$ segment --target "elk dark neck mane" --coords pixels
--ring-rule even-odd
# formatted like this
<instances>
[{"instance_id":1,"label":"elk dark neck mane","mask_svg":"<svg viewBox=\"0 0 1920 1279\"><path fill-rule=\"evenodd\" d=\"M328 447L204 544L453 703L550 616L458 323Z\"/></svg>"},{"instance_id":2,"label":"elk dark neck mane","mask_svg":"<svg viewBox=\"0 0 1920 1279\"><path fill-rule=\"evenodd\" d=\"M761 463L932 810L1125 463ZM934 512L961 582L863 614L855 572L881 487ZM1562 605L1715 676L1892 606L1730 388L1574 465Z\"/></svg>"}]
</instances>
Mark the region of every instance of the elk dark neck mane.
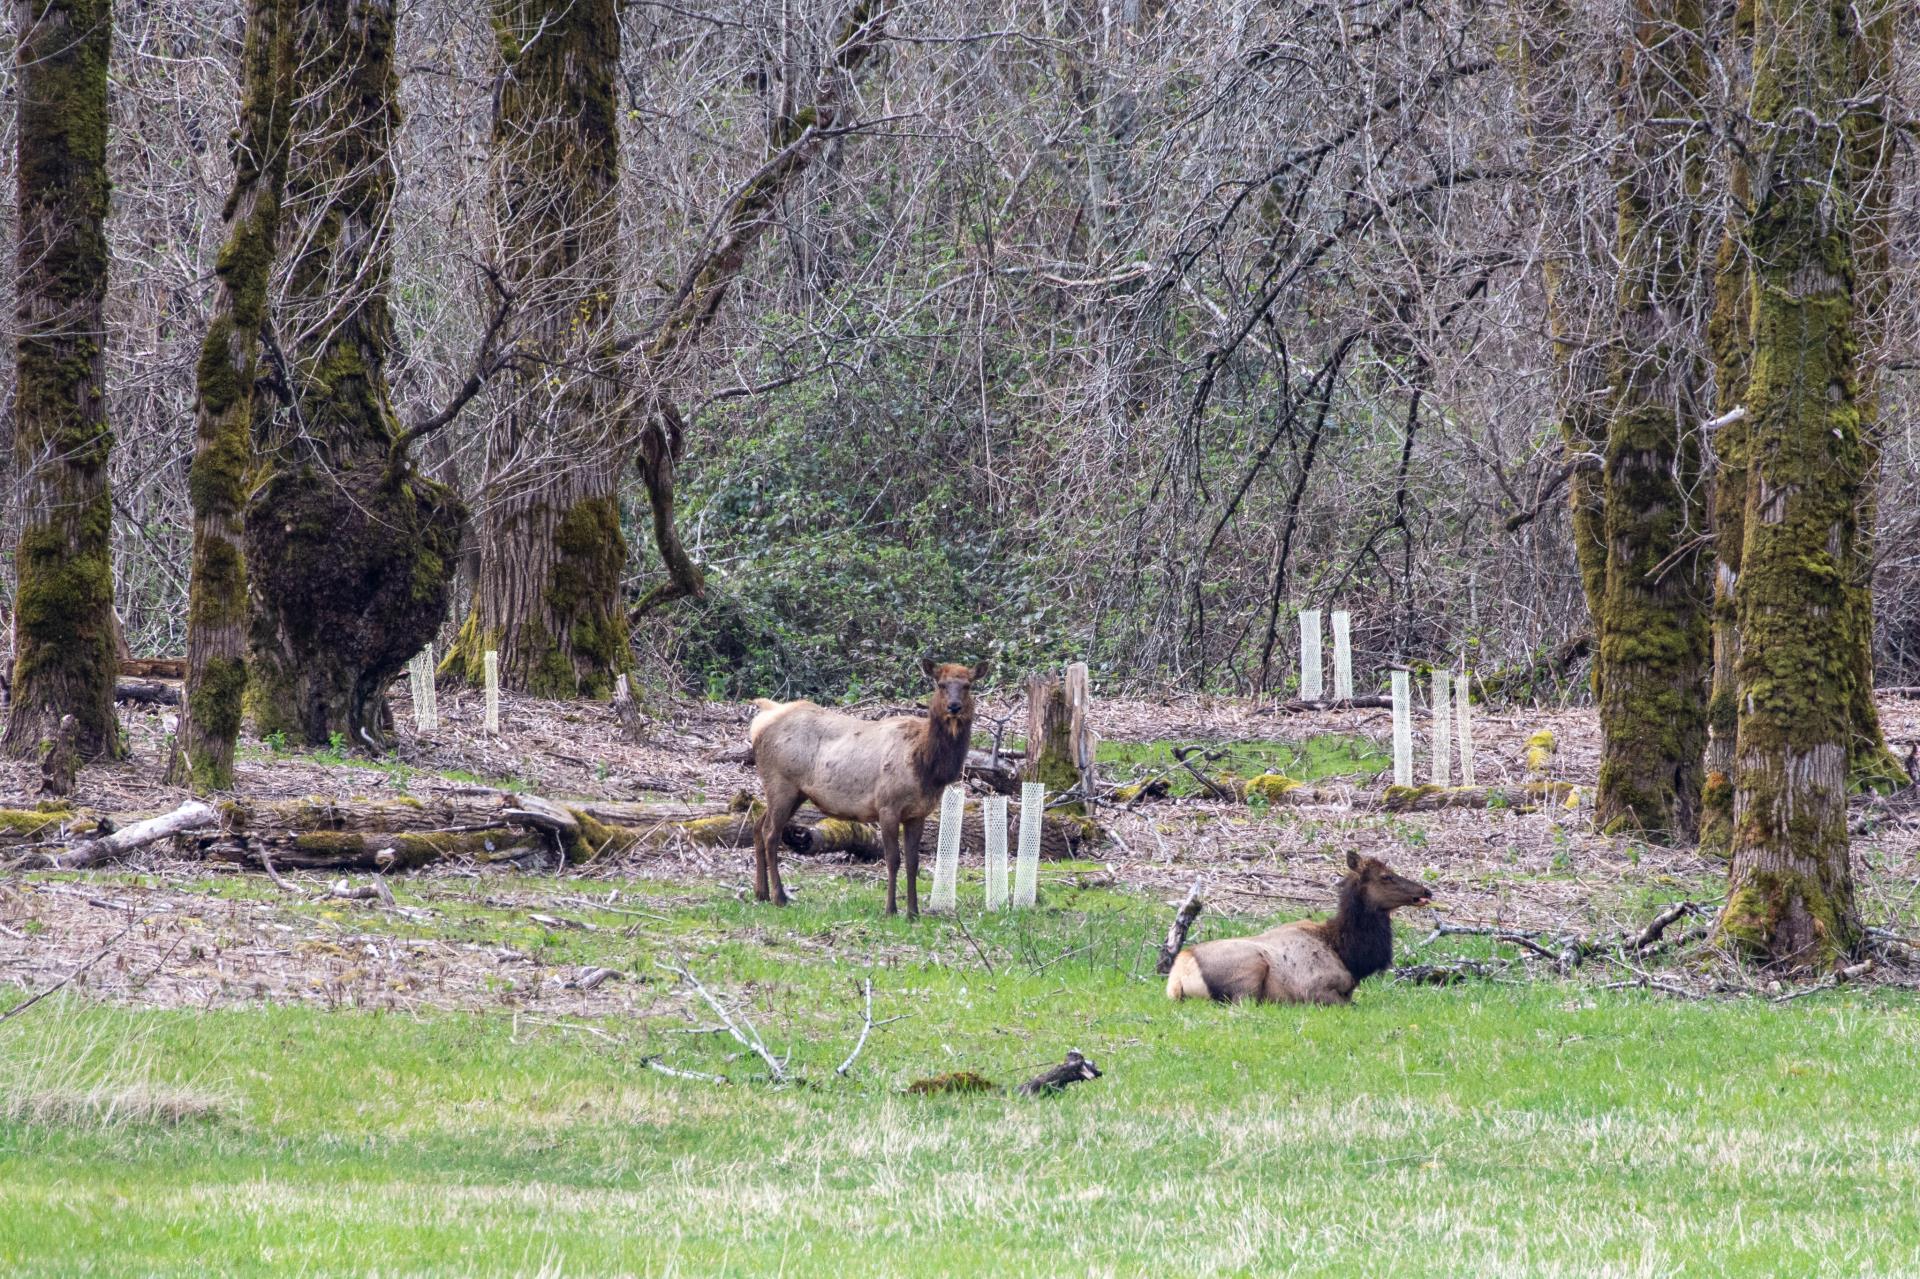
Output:
<instances>
[{"instance_id":1,"label":"elk dark neck mane","mask_svg":"<svg viewBox=\"0 0 1920 1279\"><path fill-rule=\"evenodd\" d=\"M1356 982L1389 967L1392 961L1392 937L1390 915L1369 905L1366 901L1363 886L1356 878L1342 884L1336 914L1323 927L1323 934Z\"/></svg>"},{"instance_id":2,"label":"elk dark neck mane","mask_svg":"<svg viewBox=\"0 0 1920 1279\"><path fill-rule=\"evenodd\" d=\"M911 760L916 778L927 790L939 790L960 778L971 743L971 714L949 715L941 705L930 706L920 740L913 748Z\"/></svg>"}]
</instances>

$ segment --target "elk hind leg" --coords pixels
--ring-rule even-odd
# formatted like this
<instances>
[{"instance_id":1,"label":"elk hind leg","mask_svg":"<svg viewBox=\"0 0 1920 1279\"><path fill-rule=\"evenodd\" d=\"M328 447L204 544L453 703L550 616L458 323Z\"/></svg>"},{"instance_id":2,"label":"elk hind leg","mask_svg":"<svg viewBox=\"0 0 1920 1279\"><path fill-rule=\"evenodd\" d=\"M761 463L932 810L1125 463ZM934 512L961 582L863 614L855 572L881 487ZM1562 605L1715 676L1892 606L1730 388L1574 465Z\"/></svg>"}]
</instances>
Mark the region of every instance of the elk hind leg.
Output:
<instances>
[{"instance_id":1,"label":"elk hind leg","mask_svg":"<svg viewBox=\"0 0 1920 1279\"><path fill-rule=\"evenodd\" d=\"M768 783L767 788L766 809L756 830L755 842L756 858L756 899L784 906L789 902L779 872L778 857L785 830L804 798L794 787Z\"/></svg>"}]
</instances>

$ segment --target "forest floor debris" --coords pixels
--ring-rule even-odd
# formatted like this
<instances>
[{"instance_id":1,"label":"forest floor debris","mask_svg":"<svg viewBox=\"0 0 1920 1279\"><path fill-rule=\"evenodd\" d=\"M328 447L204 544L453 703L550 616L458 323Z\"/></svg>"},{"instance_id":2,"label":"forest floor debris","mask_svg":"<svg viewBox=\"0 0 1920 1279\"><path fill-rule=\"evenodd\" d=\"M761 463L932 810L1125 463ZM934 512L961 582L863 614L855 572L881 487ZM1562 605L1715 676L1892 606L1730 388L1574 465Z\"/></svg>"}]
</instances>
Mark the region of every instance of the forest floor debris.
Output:
<instances>
[{"instance_id":1,"label":"forest floor debris","mask_svg":"<svg viewBox=\"0 0 1920 1279\"><path fill-rule=\"evenodd\" d=\"M555 1015L632 1014L673 998L653 973L622 981L584 979L607 955L572 955L553 939L594 930L616 941L674 918L673 884L745 884L752 852L673 842L549 877L461 861L389 881L401 897L389 902L371 884L282 871L278 883L174 857L165 843L140 850L112 877L29 876L0 880L0 981L34 990L66 976L129 924L132 932L75 986L133 1004L206 1007L263 1000L391 1008L536 1008ZM1086 860L1044 866L1041 890L1111 884L1175 905L1200 879L1208 909L1198 935L1255 919L1325 912L1347 850L1376 856L1433 884L1437 912L1409 921L1420 936L1464 930L1526 938L1557 954L1554 940L1638 931L1675 900L1712 897L1723 867L1693 851L1595 834L1589 816L1599 737L1591 710L1484 710L1475 716L1477 774L1484 784L1507 787L1537 773L1540 733L1553 737L1545 775L1572 787L1568 801L1523 809L1446 809L1396 814L1356 801L1382 792L1389 777L1368 774L1320 780L1326 802L1293 807L1186 797L1102 809L1107 841ZM495 788L598 802L661 799L718 804L755 785L751 769L737 759L748 711L742 705L691 701L655 705L644 742L629 742L607 706L503 697L503 733L482 733L478 695L449 690L440 700L441 730L425 739L403 729L390 755L374 760L337 748L303 752L244 742L237 791L253 802L322 794L387 800ZM1213 744L1308 740L1329 733L1388 739L1387 714L1365 709L1284 713L1272 704L1190 696L1100 701L1097 724L1102 741ZM1862 912L1893 950L1920 933L1920 791L1856 804L1854 849ZM190 797L159 782L173 712L161 706L123 709L133 753L126 763L83 769L71 802L99 812L166 813ZM0 807L31 807L38 783L31 763L0 764ZM1881 712L1898 750L1920 738L1920 702L1887 698ZM874 868L833 856L803 859L812 872L875 882ZM1883 964L1860 981L1907 980L1898 966ZM985 703L993 716L1018 710L1018 694ZM651 896L618 887L628 877L647 882ZM1622 970L1615 979L1649 986L1655 979ZM396 694L396 714L411 724L404 693Z\"/></svg>"}]
</instances>

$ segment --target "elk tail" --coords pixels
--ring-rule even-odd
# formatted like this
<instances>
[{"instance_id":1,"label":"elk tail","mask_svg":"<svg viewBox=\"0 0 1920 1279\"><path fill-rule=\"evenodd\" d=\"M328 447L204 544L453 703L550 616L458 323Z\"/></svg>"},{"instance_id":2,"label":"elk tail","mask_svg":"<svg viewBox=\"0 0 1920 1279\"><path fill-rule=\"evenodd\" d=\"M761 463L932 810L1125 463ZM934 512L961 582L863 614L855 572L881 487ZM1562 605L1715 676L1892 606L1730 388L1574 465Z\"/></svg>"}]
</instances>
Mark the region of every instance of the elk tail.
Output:
<instances>
[{"instance_id":1,"label":"elk tail","mask_svg":"<svg viewBox=\"0 0 1920 1279\"><path fill-rule=\"evenodd\" d=\"M757 709L755 714L748 727L749 745L756 745L761 735L770 724L774 722L778 712L784 709L788 704L765 698L754 698L753 703Z\"/></svg>"},{"instance_id":2,"label":"elk tail","mask_svg":"<svg viewBox=\"0 0 1920 1279\"><path fill-rule=\"evenodd\" d=\"M1167 998L1174 1000L1211 998L1211 993L1202 974L1197 960L1190 949L1181 951L1176 958L1168 976L1166 988Z\"/></svg>"}]
</instances>

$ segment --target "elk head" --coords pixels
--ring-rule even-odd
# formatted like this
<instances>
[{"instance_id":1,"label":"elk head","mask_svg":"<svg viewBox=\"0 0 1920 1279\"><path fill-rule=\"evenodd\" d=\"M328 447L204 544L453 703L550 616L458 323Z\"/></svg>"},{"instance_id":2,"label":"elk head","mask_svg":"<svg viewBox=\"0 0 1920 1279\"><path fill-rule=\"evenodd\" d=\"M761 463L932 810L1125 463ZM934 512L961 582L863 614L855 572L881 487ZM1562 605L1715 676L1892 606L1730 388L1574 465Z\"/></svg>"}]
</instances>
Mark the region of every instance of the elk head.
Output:
<instances>
[{"instance_id":1,"label":"elk head","mask_svg":"<svg viewBox=\"0 0 1920 1279\"><path fill-rule=\"evenodd\" d=\"M1363 857L1349 850L1347 858L1348 872L1342 887L1355 886L1362 901L1373 910L1388 914L1401 907L1430 905L1432 899L1430 891L1425 885L1398 874L1377 858Z\"/></svg>"},{"instance_id":2,"label":"elk head","mask_svg":"<svg viewBox=\"0 0 1920 1279\"><path fill-rule=\"evenodd\" d=\"M972 667L956 663L936 663L930 657L922 659L922 670L934 685L928 706L933 719L948 718L971 720L973 714L972 683L986 676L991 664L985 660Z\"/></svg>"}]
</instances>

